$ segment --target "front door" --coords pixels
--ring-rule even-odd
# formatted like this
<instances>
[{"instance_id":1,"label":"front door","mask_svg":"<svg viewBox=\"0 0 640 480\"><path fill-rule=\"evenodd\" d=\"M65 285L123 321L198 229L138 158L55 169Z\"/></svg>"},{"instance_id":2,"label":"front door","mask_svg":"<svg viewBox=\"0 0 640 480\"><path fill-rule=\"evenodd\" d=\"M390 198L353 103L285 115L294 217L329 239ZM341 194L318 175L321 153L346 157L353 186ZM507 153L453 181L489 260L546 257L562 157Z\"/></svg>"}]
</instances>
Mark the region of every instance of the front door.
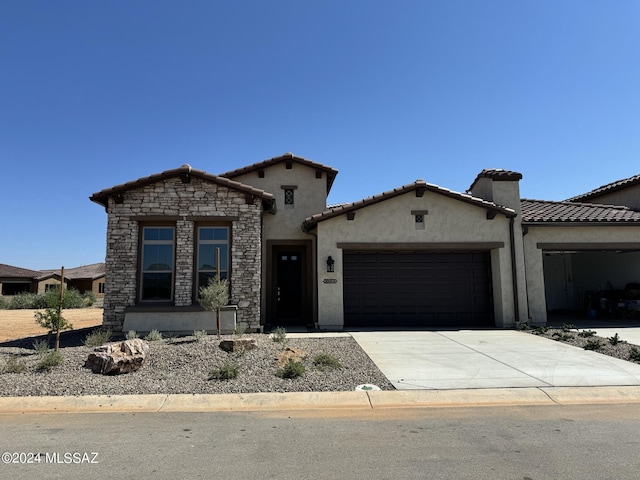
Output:
<instances>
[{"instance_id":1,"label":"front door","mask_svg":"<svg viewBox=\"0 0 640 480\"><path fill-rule=\"evenodd\" d=\"M305 248L296 247L276 247L273 252L275 266L274 273L275 277L273 282L274 290L272 294L274 298L274 325L301 325L305 324L304 312L305 308L306 274L305 276L306 267Z\"/></svg>"}]
</instances>

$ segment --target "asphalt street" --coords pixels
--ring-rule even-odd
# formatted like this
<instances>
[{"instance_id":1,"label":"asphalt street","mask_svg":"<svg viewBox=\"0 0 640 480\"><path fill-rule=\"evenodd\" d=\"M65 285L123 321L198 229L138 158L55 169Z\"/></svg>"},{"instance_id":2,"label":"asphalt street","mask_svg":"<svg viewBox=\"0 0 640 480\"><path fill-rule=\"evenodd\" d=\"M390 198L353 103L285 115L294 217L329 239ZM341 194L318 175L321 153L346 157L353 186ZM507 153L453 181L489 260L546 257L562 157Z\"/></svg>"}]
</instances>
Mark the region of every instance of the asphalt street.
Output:
<instances>
[{"instance_id":1,"label":"asphalt street","mask_svg":"<svg viewBox=\"0 0 640 480\"><path fill-rule=\"evenodd\" d=\"M23 479L149 478L166 479L218 478L223 479L343 479L362 478L385 479L580 479L636 479L640 470L640 404L635 404L602 405L436 408L405 408L374 410L312 410L259 412L60 414L0 415L0 449L3 453L0 478Z\"/></svg>"}]
</instances>

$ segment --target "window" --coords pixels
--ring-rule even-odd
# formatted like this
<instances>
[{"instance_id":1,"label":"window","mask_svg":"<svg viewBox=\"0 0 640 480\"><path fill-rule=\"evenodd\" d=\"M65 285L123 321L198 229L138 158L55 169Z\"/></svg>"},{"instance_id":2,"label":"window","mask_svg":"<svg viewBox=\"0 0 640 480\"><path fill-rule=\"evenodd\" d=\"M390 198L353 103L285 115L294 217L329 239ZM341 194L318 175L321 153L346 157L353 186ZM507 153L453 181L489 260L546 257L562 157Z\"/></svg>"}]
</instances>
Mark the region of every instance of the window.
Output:
<instances>
[{"instance_id":1,"label":"window","mask_svg":"<svg viewBox=\"0 0 640 480\"><path fill-rule=\"evenodd\" d=\"M294 190L292 189L285 189L284 192L284 204L287 205L293 205L294 203Z\"/></svg>"},{"instance_id":2,"label":"window","mask_svg":"<svg viewBox=\"0 0 640 480\"><path fill-rule=\"evenodd\" d=\"M59 285L55 284L46 284L44 285L45 289L45 292L49 292L51 290L59 289Z\"/></svg>"},{"instance_id":3,"label":"window","mask_svg":"<svg viewBox=\"0 0 640 480\"><path fill-rule=\"evenodd\" d=\"M143 227L142 237L141 282L140 297L141 301L171 301L173 296L174 258L174 228L166 226Z\"/></svg>"},{"instance_id":4,"label":"window","mask_svg":"<svg viewBox=\"0 0 640 480\"><path fill-rule=\"evenodd\" d=\"M210 280L215 280L218 271L217 256L216 250L219 249L220 255L220 261L219 270L221 279L228 279L229 273L229 228L220 226L203 226L198 228L197 241L197 293L201 287L206 287Z\"/></svg>"},{"instance_id":5,"label":"window","mask_svg":"<svg viewBox=\"0 0 640 480\"><path fill-rule=\"evenodd\" d=\"M98 285L98 293L103 294L105 293L105 282L99 282Z\"/></svg>"}]
</instances>

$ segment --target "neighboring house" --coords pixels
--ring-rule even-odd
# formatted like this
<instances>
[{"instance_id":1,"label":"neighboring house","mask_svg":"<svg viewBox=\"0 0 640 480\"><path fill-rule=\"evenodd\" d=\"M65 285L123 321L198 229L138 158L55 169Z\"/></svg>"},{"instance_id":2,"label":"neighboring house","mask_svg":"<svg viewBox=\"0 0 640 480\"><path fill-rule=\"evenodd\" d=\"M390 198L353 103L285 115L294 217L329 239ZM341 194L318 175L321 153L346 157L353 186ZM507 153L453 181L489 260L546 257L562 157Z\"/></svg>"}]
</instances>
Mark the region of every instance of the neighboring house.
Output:
<instances>
[{"instance_id":1,"label":"neighboring house","mask_svg":"<svg viewBox=\"0 0 640 480\"><path fill-rule=\"evenodd\" d=\"M640 280L640 212L637 208L638 181L616 182L616 195L629 206L521 200L519 190L520 173L498 169L482 170L466 193L459 193L420 180L350 204L327 207L325 202L338 171L332 168L289 153L218 176L184 166L97 192L90 199L104 206L108 215L104 325L116 330L164 330L186 332L211 327L211 315L198 305L198 290L216 275L215 248L221 249L220 272L230 283L230 302L237 311L237 322L252 331L266 327L297 325L329 330L370 327L513 327L522 323L545 324L548 310L585 310L603 302L602 290L622 291Z\"/></svg>"},{"instance_id":2,"label":"neighboring house","mask_svg":"<svg viewBox=\"0 0 640 480\"><path fill-rule=\"evenodd\" d=\"M52 288L59 288L60 282L60 270L41 270L37 271L4 264L0 264L0 295L9 296L25 292L42 294ZM98 299L104 296L105 272L105 263L99 263L91 265L67 269L64 273L65 288L74 288L83 293L88 290L92 290Z\"/></svg>"}]
</instances>

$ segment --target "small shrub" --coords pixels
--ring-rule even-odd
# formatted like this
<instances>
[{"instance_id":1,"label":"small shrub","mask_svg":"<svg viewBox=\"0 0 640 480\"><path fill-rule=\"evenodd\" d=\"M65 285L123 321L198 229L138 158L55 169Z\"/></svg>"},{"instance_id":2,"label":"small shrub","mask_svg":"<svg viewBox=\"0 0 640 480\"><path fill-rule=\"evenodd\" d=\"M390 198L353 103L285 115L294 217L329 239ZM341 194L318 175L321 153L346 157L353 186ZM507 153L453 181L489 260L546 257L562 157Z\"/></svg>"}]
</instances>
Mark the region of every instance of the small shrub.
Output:
<instances>
[{"instance_id":1,"label":"small shrub","mask_svg":"<svg viewBox=\"0 0 640 480\"><path fill-rule=\"evenodd\" d=\"M583 348L586 350L595 350L593 351L599 350L602 346L599 339L589 339Z\"/></svg>"},{"instance_id":2,"label":"small shrub","mask_svg":"<svg viewBox=\"0 0 640 480\"><path fill-rule=\"evenodd\" d=\"M0 309L8 309L10 305L10 301L5 297L0 295Z\"/></svg>"},{"instance_id":3,"label":"small shrub","mask_svg":"<svg viewBox=\"0 0 640 480\"><path fill-rule=\"evenodd\" d=\"M205 330L194 330L193 335L196 339L198 341L200 341L206 338L207 334L207 331Z\"/></svg>"},{"instance_id":4,"label":"small shrub","mask_svg":"<svg viewBox=\"0 0 640 480\"><path fill-rule=\"evenodd\" d=\"M150 341L161 341L163 338L163 334L156 329L152 329L149 333L145 338L145 340Z\"/></svg>"},{"instance_id":5,"label":"small shrub","mask_svg":"<svg viewBox=\"0 0 640 480\"><path fill-rule=\"evenodd\" d=\"M39 309L47 307L45 296L27 292L22 292L17 294L12 297L9 303L9 309Z\"/></svg>"},{"instance_id":6,"label":"small shrub","mask_svg":"<svg viewBox=\"0 0 640 480\"><path fill-rule=\"evenodd\" d=\"M549 327L545 326L541 326L536 328L532 332L537 335L542 335L546 333L549 329Z\"/></svg>"},{"instance_id":7,"label":"small shrub","mask_svg":"<svg viewBox=\"0 0 640 480\"><path fill-rule=\"evenodd\" d=\"M237 323L234 334L240 337L241 337L246 333L247 329L248 328L244 325L240 325L238 324Z\"/></svg>"},{"instance_id":8,"label":"small shrub","mask_svg":"<svg viewBox=\"0 0 640 480\"><path fill-rule=\"evenodd\" d=\"M609 343L613 346L620 344L618 343L623 343L618 334L617 332L613 337L609 337L608 339Z\"/></svg>"},{"instance_id":9,"label":"small shrub","mask_svg":"<svg viewBox=\"0 0 640 480\"><path fill-rule=\"evenodd\" d=\"M37 354L42 355L48 352L50 347L48 341L44 340L38 340L32 343L32 345Z\"/></svg>"},{"instance_id":10,"label":"small shrub","mask_svg":"<svg viewBox=\"0 0 640 480\"><path fill-rule=\"evenodd\" d=\"M579 331L578 336L584 338L593 337L596 333L595 331L591 330L584 330L580 332Z\"/></svg>"},{"instance_id":11,"label":"small shrub","mask_svg":"<svg viewBox=\"0 0 640 480\"><path fill-rule=\"evenodd\" d=\"M640 348L636 347L637 346L632 346L630 349L629 354L629 358L631 361L640 363Z\"/></svg>"},{"instance_id":12,"label":"small shrub","mask_svg":"<svg viewBox=\"0 0 640 480\"><path fill-rule=\"evenodd\" d=\"M91 290L87 290L82 294L83 300L83 306L85 307L89 307L94 305L97 299L95 295Z\"/></svg>"},{"instance_id":13,"label":"small shrub","mask_svg":"<svg viewBox=\"0 0 640 480\"><path fill-rule=\"evenodd\" d=\"M58 351L50 351L44 355L36 367L38 371L52 371L53 367L57 366L61 364L63 360L62 354Z\"/></svg>"},{"instance_id":14,"label":"small shrub","mask_svg":"<svg viewBox=\"0 0 640 480\"><path fill-rule=\"evenodd\" d=\"M210 370L208 377L209 380L227 380L236 378L239 372L239 366L235 363L228 361L219 368Z\"/></svg>"},{"instance_id":15,"label":"small shrub","mask_svg":"<svg viewBox=\"0 0 640 480\"><path fill-rule=\"evenodd\" d=\"M278 368L276 372L276 376L285 379L291 379L296 378L302 376L305 372L305 368L303 363L295 361L291 358L284 367Z\"/></svg>"},{"instance_id":16,"label":"small shrub","mask_svg":"<svg viewBox=\"0 0 640 480\"><path fill-rule=\"evenodd\" d=\"M129 340L135 339L138 338L137 332L134 330L129 330L126 335L126 339Z\"/></svg>"},{"instance_id":17,"label":"small shrub","mask_svg":"<svg viewBox=\"0 0 640 480\"><path fill-rule=\"evenodd\" d=\"M100 329L94 331L87 335L84 341L85 346L90 347L97 347L106 344L110 340L112 333L111 329Z\"/></svg>"},{"instance_id":18,"label":"small shrub","mask_svg":"<svg viewBox=\"0 0 640 480\"><path fill-rule=\"evenodd\" d=\"M274 342L283 344L286 343L287 339L286 337L287 333L285 328L283 327L277 327L272 334L272 338Z\"/></svg>"},{"instance_id":19,"label":"small shrub","mask_svg":"<svg viewBox=\"0 0 640 480\"><path fill-rule=\"evenodd\" d=\"M566 342L570 341L575 337L571 334L563 331L561 332L557 332L553 333L552 338L558 341L562 341Z\"/></svg>"},{"instance_id":20,"label":"small shrub","mask_svg":"<svg viewBox=\"0 0 640 480\"><path fill-rule=\"evenodd\" d=\"M4 373L21 373L26 370L26 365L24 361L20 359L17 355L12 355L7 361L5 366L3 370Z\"/></svg>"},{"instance_id":21,"label":"small shrub","mask_svg":"<svg viewBox=\"0 0 640 480\"><path fill-rule=\"evenodd\" d=\"M331 355L326 353L322 353L315 356L313 362L314 366L315 366L321 370L323 370L327 368L338 369L342 368L342 366L338 359Z\"/></svg>"},{"instance_id":22,"label":"small shrub","mask_svg":"<svg viewBox=\"0 0 640 480\"><path fill-rule=\"evenodd\" d=\"M572 324L569 324L563 323L562 328L561 326L562 331L566 333L576 329L576 326Z\"/></svg>"}]
</instances>

